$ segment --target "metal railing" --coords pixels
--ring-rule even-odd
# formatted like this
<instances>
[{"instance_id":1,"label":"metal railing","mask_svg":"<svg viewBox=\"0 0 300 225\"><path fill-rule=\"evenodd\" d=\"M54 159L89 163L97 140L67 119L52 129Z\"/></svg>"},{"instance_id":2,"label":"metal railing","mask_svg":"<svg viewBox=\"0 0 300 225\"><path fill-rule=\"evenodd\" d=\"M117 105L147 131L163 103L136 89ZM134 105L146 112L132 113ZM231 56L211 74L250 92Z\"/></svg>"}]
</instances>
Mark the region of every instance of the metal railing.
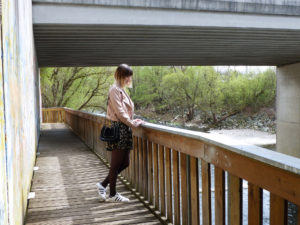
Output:
<instances>
[{"instance_id":1,"label":"metal railing","mask_svg":"<svg viewBox=\"0 0 300 225\"><path fill-rule=\"evenodd\" d=\"M175 224L200 224L211 225L213 218L216 225L224 225L226 219L229 224L238 225L243 223L243 180L248 181L247 195L248 201L248 225L262 224L263 212L263 190L270 191L269 209L270 224L287 224L287 201L300 206L300 159L262 148L248 145L219 137L214 139L208 134L147 123L133 130L134 148L130 156L130 166L122 174L134 189L142 195L145 200L165 218L167 222ZM47 118L43 118L43 122L64 122L92 149L110 162L110 152L105 151L105 144L99 140L100 131L104 120L104 115L95 114L63 108L42 109ZM212 192L214 192L214 201L211 200ZM214 211L212 211L212 202L214 202ZM229 178L226 186L225 177ZM215 170L210 170L212 165ZM213 183L210 177L214 177Z\"/></svg>"}]
</instances>

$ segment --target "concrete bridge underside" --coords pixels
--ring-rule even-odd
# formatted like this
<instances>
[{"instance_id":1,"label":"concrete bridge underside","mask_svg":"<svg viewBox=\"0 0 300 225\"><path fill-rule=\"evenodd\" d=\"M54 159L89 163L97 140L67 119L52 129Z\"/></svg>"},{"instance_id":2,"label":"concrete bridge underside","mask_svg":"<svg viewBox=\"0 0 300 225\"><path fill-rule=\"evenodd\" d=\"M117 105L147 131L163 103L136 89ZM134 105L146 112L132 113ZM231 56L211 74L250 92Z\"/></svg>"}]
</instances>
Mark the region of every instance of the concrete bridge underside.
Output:
<instances>
[{"instance_id":1,"label":"concrete bridge underside","mask_svg":"<svg viewBox=\"0 0 300 225\"><path fill-rule=\"evenodd\" d=\"M125 1L108 1L33 0L33 13L34 33L38 58L39 66L101 66L115 65L125 62L131 65L283 65L300 62L300 4L293 2L294 5L283 5L288 1L267 1L263 4L259 4L257 0L239 1L215 1L215 8L207 5L207 1L178 1Z\"/></svg>"},{"instance_id":2,"label":"concrete bridge underside","mask_svg":"<svg viewBox=\"0 0 300 225\"><path fill-rule=\"evenodd\" d=\"M34 33L39 66L106 66L127 63L131 65L277 65L277 150L300 158L300 62L300 2L293 0L160 0L64 0L33 0L33 17Z\"/></svg>"}]
</instances>

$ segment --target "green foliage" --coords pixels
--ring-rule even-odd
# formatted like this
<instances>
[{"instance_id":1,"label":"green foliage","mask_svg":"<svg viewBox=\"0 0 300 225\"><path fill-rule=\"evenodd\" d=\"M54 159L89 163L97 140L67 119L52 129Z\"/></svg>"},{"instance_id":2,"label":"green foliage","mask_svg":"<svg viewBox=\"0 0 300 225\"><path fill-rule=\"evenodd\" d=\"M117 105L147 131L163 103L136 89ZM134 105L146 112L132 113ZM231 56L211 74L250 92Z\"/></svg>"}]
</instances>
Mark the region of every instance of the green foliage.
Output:
<instances>
[{"instance_id":1,"label":"green foliage","mask_svg":"<svg viewBox=\"0 0 300 225\"><path fill-rule=\"evenodd\" d=\"M135 89L131 92L133 98L138 106L146 108L150 105L155 108L156 112L162 113L166 111L172 112L178 114L186 115L186 120L192 120L195 115L195 111L204 113L213 123L217 123L221 119L230 115L241 111L248 107L255 111L264 106L269 106L275 103L276 81L275 71L271 69L264 72L244 74L236 71L229 71L225 73L218 73L213 67L195 66L187 67L135 67L134 82Z\"/></svg>"},{"instance_id":2,"label":"green foliage","mask_svg":"<svg viewBox=\"0 0 300 225\"><path fill-rule=\"evenodd\" d=\"M162 79L168 72L168 67L153 67L149 66L147 67L136 67L132 70L134 70L133 83L133 87L130 91L132 98L135 103L136 108L143 108L147 107L154 104L157 110L161 109L165 107L164 102L163 89L162 84Z\"/></svg>"}]
</instances>

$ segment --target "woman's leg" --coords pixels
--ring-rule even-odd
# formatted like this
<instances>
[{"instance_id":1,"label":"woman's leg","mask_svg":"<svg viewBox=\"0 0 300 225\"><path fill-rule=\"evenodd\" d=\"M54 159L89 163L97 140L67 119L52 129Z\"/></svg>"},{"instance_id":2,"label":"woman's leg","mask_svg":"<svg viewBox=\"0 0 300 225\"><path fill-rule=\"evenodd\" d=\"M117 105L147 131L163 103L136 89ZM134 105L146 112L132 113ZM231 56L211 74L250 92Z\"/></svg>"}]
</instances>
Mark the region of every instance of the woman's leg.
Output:
<instances>
[{"instance_id":1,"label":"woman's leg","mask_svg":"<svg viewBox=\"0 0 300 225\"><path fill-rule=\"evenodd\" d=\"M116 181L118 173L123 164L124 157L126 157L126 151L117 149L115 149L112 151L111 160L111 165L108 176L107 177L102 183L102 186L105 187L110 183L110 196L114 196L116 193Z\"/></svg>"},{"instance_id":2,"label":"woman's leg","mask_svg":"<svg viewBox=\"0 0 300 225\"><path fill-rule=\"evenodd\" d=\"M130 160L130 150L125 150L124 149L125 153L122 164L118 171L118 175L120 173L129 166Z\"/></svg>"},{"instance_id":3,"label":"woman's leg","mask_svg":"<svg viewBox=\"0 0 300 225\"><path fill-rule=\"evenodd\" d=\"M123 160L120 164L120 166L117 172L118 175L120 173L129 166L130 160L130 150L116 150L118 151L122 151L124 152L124 156L122 156ZM102 183L101 183L103 187L107 187L107 186L109 183L110 177L109 179L110 172Z\"/></svg>"}]
</instances>

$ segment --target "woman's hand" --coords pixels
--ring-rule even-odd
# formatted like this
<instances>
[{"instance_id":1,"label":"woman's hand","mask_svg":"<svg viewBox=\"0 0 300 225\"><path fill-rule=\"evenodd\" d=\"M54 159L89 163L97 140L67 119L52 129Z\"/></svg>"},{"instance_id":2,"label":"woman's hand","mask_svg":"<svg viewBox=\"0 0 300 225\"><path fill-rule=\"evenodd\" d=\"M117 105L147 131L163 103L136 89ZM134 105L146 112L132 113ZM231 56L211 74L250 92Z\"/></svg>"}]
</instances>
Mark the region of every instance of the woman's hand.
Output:
<instances>
[{"instance_id":1,"label":"woman's hand","mask_svg":"<svg viewBox=\"0 0 300 225\"><path fill-rule=\"evenodd\" d=\"M134 127L137 127L143 124L145 124L145 121L144 121L140 119L137 119L133 120L136 126Z\"/></svg>"}]
</instances>

